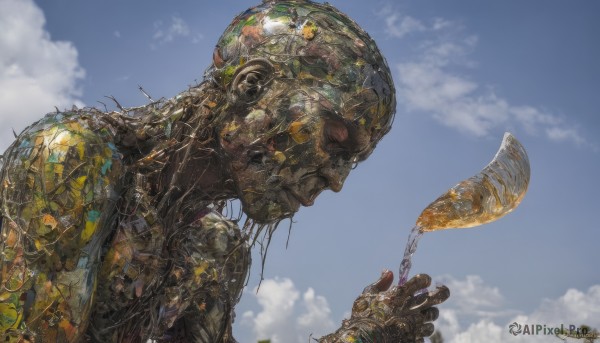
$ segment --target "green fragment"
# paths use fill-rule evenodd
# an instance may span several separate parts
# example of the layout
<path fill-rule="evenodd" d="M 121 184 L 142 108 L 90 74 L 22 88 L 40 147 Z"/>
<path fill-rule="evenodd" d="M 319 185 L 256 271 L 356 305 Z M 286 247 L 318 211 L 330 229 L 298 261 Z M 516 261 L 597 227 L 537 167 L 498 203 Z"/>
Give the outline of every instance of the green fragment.
<path fill-rule="evenodd" d="M 225 68 L 223 72 L 223 80 L 225 84 L 229 84 L 230 83 L 237 68 L 236 66 L 230 65 Z"/>
<path fill-rule="evenodd" d="M 106 175 L 107 171 L 111 168 L 112 164 L 112 160 L 111 159 L 107 159 L 104 163 L 101 168 L 101 173 L 102 175 Z"/>
<path fill-rule="evenodd" d="M 101 212 L 96 210 L 90 210 L 89 212 L 88 210 L 88 215 L 87 220 L 91 222 L 96 222 L 99 218 L 101 214 Z"/>
<path fill-rule="evenodd" d="M 52 152 L 48 158 L 48 163 L 59 163 L 59 154 L 56 153 L 58 152 Z"/>
<path fill-rule="evenodd" d="M 165 129 L 165 135 L 167 138 L 171 138 L 170 137 L 172 130 L 172 123 L 169 121 L 166 126 Z"/>
<path fill-rule="evenodd" d="M 255 15 L 251 15 L 244 23 L 243 26 L 251 26 L 255 24 L 256 24 L 256 17 Z"/>

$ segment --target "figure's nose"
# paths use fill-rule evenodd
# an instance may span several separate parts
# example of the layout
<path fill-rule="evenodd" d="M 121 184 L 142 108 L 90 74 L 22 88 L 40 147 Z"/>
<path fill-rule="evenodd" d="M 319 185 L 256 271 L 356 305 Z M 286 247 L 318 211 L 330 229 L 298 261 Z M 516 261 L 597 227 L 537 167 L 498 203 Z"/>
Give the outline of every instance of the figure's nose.
<path fill-rule="evenodd" d="M 349 173 L 350 168 L 334 168 L 330 166 L 320 168 L 319 174 L 327 180 L 328 184 L 328 188 L 335 192 L 339 192 L 342 189 L 345 179 Z"/>

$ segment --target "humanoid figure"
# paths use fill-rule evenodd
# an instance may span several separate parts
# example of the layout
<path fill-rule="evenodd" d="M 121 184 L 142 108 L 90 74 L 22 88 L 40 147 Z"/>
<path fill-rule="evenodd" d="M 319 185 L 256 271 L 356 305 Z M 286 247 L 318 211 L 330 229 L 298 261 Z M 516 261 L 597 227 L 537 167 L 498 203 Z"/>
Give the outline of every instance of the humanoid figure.
<path fill-rule="evenodd" d="M 252 241 L 261 233 L 271 234 L 279 221 L 290 217 L 302 206 L 310 206 L 324 188 L 339 192 L 352 167 L 369 156 L 380 139 L 389 131 L 395 110 L 395 93 L 388 66 L 372 40 L 357 24 L 331 6 L 298 0 L 266 1 L 236 17 L 219 40 L 203 82 L 169 100 L 109 113 L 92 108 L 52 113 L 25 129 L 4 154 L 0 178 L 1 249 L 0 266 L 0 338 L 6 342 L 146 342 L 149 338 L 159 342 L 235 342 L 230 331 L 235 309 L 248 273 Z M 444 301 L 450 293 L 443 286 L 432 292 L 420 292 L 432 282 L 427 275 L 418 275 L 402 286 L 390 287 L 394 276 L 388 270 L 354 302 L 352 315 L 336 332 L 321 338 L 320 342 L 420 342 L 431 333 L 438 312 L 434 306 Z M 248 219 L 243 226 L 221 214 L 227 200 L 240 199 Z"/>

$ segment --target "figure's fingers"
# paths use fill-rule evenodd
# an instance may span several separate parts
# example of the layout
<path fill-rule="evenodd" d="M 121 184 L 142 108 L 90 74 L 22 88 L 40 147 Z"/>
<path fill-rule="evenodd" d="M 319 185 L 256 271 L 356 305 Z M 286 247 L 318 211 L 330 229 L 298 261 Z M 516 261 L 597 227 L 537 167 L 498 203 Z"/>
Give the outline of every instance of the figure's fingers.
<path fill-rule="evenodd" d="M 420 332 L 421 336 L 426 337 L 430 336 L 433 334 L 434 330 L 435 329 L 433 324 L 431 323 L 424 323 L 420 330 Z"/>
<path fill-rule="evenodd" d="M 423 317 L 425 322 L 432 322 L 436 320 L 439 316 L 439 310 L 435 307 L 431 307 L 429 308 L 428 308 L 423 311 L 422 312 Z"/>
<path fill-rule="evenodd" d="M 404 285 L 398 287 L 398 293 L 406 293 L 411 295 L 415 294 L 419 290 L 425 289 L 430 286 L 432 281 L 430 276 L 426 274 L 418 274 L 413 277 L 407 281 Z"/>
<path fill-rule="evenodd" d="M 427 293 L 423 293 L 416 295 L 415 295 L 409 298 L 406 305 L 410 310 L 414 310 L 420 308 L 425 308 L 423 309 L 430 307 L 429 300 L 429 293 L 425 292 Z"/>
<path fill-rule="evenodd" d="M 393 274 L 394 273 L 389 270 L 385 269 L 382 273 L 381 276 L 378 281 L 368 286 L 363 290 L 363 294 L 370 293 L 377 293 L 385 291 L 390 287 L 393 281 Z"/>
<path fill-rule="evenodd" d="M 429 292 L 416 295 L 409 298 L 406 304 L 407 308 L 412 311 L 420 309 L 424 310 L 439 304 L 448 299 L 449 295 L 449 289 L 445 286 L 440 286 L 434 290 Z"/>
<path fill-rule="evenodd" d="M 439 304 L 443 302 L 449 298 L 450 294 L 450 290 L 444 285 L 440 286 L 439 286 L 434 290 L 428 293 L 428 302 L 429 306 L 434 306 Z"/>

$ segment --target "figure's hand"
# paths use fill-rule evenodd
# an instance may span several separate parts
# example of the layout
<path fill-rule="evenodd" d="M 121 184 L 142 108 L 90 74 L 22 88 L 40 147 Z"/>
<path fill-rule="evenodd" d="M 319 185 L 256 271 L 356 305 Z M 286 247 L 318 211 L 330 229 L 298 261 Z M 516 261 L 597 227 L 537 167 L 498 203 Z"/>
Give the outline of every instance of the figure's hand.
<path fill-rule="evenodd" d="M 393 281 L 393 272 L 385 270 L 379 280 L 364 289 L 363 293 L 357 298 L 353 305 L 351 318 L 343 323 L 342 327 L 337 332 L 322 339 L 322 343 L 356 341 L 381 343 L 386 342 L 392 343 L 405 342 L 424 342 L 423 338 L 431 335 L 434 330 L 434 326 L 431 322 L 437 319 L 439 312 L 435 306 L 446 300 L 450 294 L 449 289 L 445 286 L 440 286 L 429 292 L 425 289 L 431 285 L 431 279 L 428 275 L 422 274 L 414 276 L 403 285 L 390 287 Z"/>

